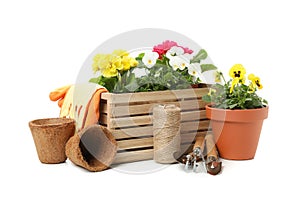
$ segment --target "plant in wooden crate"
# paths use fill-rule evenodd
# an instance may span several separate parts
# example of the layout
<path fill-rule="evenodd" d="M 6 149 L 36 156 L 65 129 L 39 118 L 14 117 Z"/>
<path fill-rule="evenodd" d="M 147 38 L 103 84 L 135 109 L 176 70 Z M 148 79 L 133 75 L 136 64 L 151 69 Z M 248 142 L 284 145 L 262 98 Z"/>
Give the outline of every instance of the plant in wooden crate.
<path fill-rule="evenodd" d="M 101 115 L 99 123 L 109 129 L 117 140 L 119 150 L 113 163 L 120 163 L 151 159 L 153 155 L 152 109 L 154 105 L 161 103 L 168 104 L 173 104 L 181 108 L 181 121 L 182 145 L 183 149 L 190 145 L 197 135 L 204 134 L 209 130 L 209 121 L 206 117 L 205 112 L 205 106 L 207 103 L 202 100 L 202 96 L 208 92 L 208 87 L 194 89 L 190 86 L 204 82 L 201 79 L 201 73 L 207 71 L 217 69 L 213 64 L 201 64 L 207 57 L 206 51 L 202 49 L 194 55 L 191 49 L 183 47 L 172 41 L 165 41 L 161 44 L 157 45 L 150 51 L 139 52 L 135 58 L 125 50 L 117 50 L 110 54 L 96 54 L 93 61 L 93 69 L 95 73 L 101 73 L 96 77 L 89 81 L 106 87 L 109 92 L 101 94 L 101 104 L 100 109 Z M 143 71 L 142 75 L 136 76 L 139 71 Z"/>
<path fill-rule="evenodd" d="M 141 52 L 136 58 L 131 57 L 127 51 L 123 50 L 116 50 L 110 54 L 98 54 L 94 56 L 93 65 L 93 69 L 95 73 L 101 72 L 99 76 L 90 80 L 90 81 L 101 85 L 107 88 L 111 92 L 117 93 L 136 92 L 141 92 L 158 91 L 172 89 L 186 89 L 203 82 L 201 79 L 201 72 L 218 69 L 212 64 L 202 64 L 201 61 L 207 59 L 207 52 L 202 48 L 196 55 L 192 55 L 193 51 L 186 47 L 179 46 L 176 42 L 166 40 L 163 43 L 153 47 L 152 51 Z M 143 71 L 143 75 L 138 77 L 134 75 L 138 71 Z"/>
<path fill-rule="evenodd" d="M 264 99 L 258 96 L 256 91 L 263 88 L 260 78 L 252 74 L 247 75 L 249 83 L 246 83 L 246 69 L 240 64 L 236 64 L 230 69 L 229 74 L 231 78 L 229 81 L 226 81 L 222 72 L 217 72 L 216 77 L 216 81 L 219 82 L 223 81 L 225 83 L 223 84 L 218 83 L 212 86 L 209 93 L 203 97 L 203 100 L 213 103 L 206 106 L 206 114 L 208 118 L 212 120 L 212 127 L 219 152 L 221 157 L 228 159 L 241 160 L 250 159 L 254 158 L 259 139 L 262 126 L 263 120 L 267 118 L 268 112 L 268 102 Z"/>

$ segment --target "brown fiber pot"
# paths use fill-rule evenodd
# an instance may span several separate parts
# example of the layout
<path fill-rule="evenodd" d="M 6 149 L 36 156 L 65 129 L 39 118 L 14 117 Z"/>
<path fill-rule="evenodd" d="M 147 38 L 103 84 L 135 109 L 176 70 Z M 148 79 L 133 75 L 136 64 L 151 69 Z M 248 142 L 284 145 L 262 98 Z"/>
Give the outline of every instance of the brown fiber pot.
<path fill-rule="evenodd" d="M 211 123 L 217 147 L 222 158 L 233 160 L 246 160 L 253 159 L 255 155 L 264 119 L 268 118 L 268 107 L 261 108 L 257 109 L 239 110 L 227 110 L 223 109 L 213 108 L 208 104 L 206 107 L 206 114 L 207 118 L 211 119 Z"/>
<path fill-rule="evenodd" d="M 65 146 L 70 137 L 74 136 L 75 130 L 75 120 L 67 118 L 48 118 L 44 119 L 40 119 L 34 120 L 29 122 L 29 126 L 33 137 L 39 159 L 42 163 L 53 164 L 65 162 L 66 158 L 65 150 Z"/>
<path fill-rule="evenodd" d="M 75 135 L 67 142 L 66 147 L 66 154 L 69 159 L 75 164 L 84 168 L 90 171 L 95 172 L 101 171 L 107 169 L 112 163 L 116 155 L 117 151 L 117 144 L 115 139 L 111 132 L 106 128 L 99 125 L 90 125 L 85 128 Z"/>

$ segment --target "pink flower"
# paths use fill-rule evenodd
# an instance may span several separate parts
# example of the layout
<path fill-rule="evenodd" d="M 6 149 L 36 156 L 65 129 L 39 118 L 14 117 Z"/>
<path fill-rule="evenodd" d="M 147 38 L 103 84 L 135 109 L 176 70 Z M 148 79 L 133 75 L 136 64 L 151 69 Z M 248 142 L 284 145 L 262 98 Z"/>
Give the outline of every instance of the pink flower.
<path fill-rule="evenodd" d="M 159 59 L 161 59 L 164 54 L 174 46 L 181 47 L 184 51 L 184 53 L 192 54 L 193 52 L 194 51 L 186 47 L 179 46 L 176 42 L 168 40 L 167 40 L 165 41 L 161 44 L 159 44 L 153 47 L 153 52 L 157 52 L 159 55 Z"/>
<path fill-rule="evenodd" d="M 165 40 L 167 41 L 165 41 L 161 44 L 159 44 L 155 46 L 154 45 L 153 52 L 157 52 L 159 55 L 160 60 L 162 58 L 162 54 L 163 56 L 168 50 L 174 46 L 177 46 L 177 43 L 173 41 Z"/>
<path fill-rule="evenodd" d="M 187 47 L 177 46 L 180 47 L 184 50 L 184 53 L 192 54 L 193 52 L 193 50 L 192 50 Z"/>
<path fill-rule="evenodd" d="M 156 46 L 153 48 L 153 52 L 157 52 L 159 55 L 159 59 L 161 59 L 163 54 L 165 54 L 164 50 L 163 49 Z"/>

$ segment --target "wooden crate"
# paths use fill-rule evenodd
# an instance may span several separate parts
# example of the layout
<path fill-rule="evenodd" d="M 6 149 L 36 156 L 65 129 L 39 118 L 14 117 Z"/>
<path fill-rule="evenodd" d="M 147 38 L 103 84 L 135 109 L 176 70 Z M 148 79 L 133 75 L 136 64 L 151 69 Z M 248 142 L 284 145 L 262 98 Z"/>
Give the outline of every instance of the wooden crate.
<path fill-rule="evenodd" d="M 153 144 L 152 121 L 152 109 L 154 105 L 161 104 L 175 104 L 181 108 L 181 146 L 183 150 L 189 148 L 197 135 L 206 134 L 209 128 L 209 121 L 206 117 L 205 105 L 208 104 L 202 101 L 202 96 L 208 93 L 208 88 L 197 88 L 195 89 L 172 90 L 153 92 L 127 93 L 123 94 L 107 93 L 103 93 L 101 97 L 101 111 L 100 124 L 106 126 L 112 133 L 116 139 L 118 144 L 118 152 L 113 164 L 132 162 L 144 160 L 148 160 L 153 158 Z"/>

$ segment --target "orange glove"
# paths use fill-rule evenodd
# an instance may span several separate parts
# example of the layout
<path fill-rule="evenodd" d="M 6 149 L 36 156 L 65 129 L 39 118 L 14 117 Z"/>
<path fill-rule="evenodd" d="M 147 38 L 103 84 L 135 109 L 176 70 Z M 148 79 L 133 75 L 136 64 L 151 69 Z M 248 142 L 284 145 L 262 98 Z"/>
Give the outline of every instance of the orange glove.
<path fill-rule="evenodd" d="M 50 100 L 54 101 L 58 101 L 58 104 L 61 109 L 60 112 L 60 117 L 67 117 L 72 118 L 76 120 L 76 127 L 77 131 L 82 129 L 89 125 L 96 124 L 98 123 L 100 116 L 99 110 L 100 106 L 101 93 L 108 91 L 101 86 L 90 83 L 85 84 L 81 84 L 64 86 L 60 88 L 53 90 L 55 91 L 50 92 L 49 96 Z"/>
<path fill-rule="evenodd" d="M 66 85 L 68 86 L 65 86 L 58 88 L 51 92 L 50 91 L 49 97 L 51 101 L 58 101 L 58 106 L 61 108 L 63 104 L 64 100 L 64 98 L 69 89 L 70 89 L 71 85 Z"/>
<path fill-rule="evenodd" d="M 104 88 L 100 88 L 96 90 L 91 99 L 88 105 L 88 109 L 86 111 L 86 115 L 85 113 L 86 118 L 85 120 L 82 128 L 86 127 L 90 125 L 97 124 L 100 118 L 100 104 L 101 94 L 104 92 L 109 92 Z"/>

